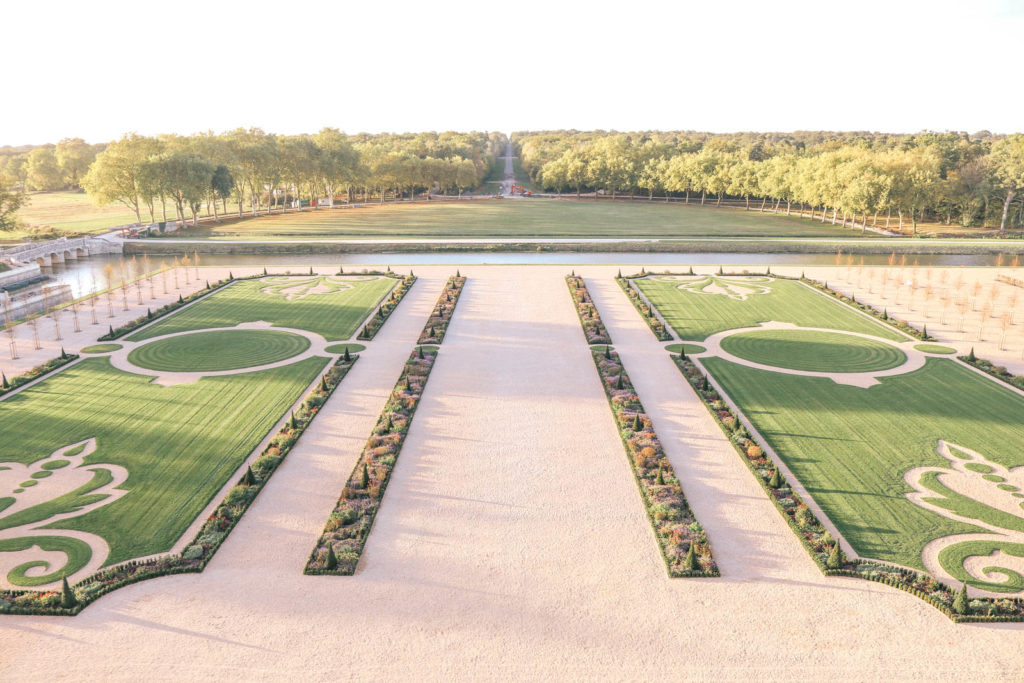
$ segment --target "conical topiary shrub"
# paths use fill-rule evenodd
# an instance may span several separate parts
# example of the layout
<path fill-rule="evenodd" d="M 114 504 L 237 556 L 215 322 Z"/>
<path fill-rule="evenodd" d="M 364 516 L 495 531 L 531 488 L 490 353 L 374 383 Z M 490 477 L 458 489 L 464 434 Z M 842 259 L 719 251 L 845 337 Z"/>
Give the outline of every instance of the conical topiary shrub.
<path fill-rule="evenodd" d="M 838 540 L 837 539 L 834 543 L 826 563 L 826 567 L 829 569 L 841 569 L 843 565 L 844 561 L 843 553 L 840 547 Z"/>
<path fill-rule="evenodd" d="M 927 341 L 930 339 L 927 329 L 927 325 L 924 325 L 922 331 L 922 340 Z"/>
<path fill-rule="evenodd" d="M 623 389 L 623 378 L 621 373 L 617 377 L 616 385 L 616 389 L 620 390 Z"/>
<path fill-rule="evenodd" d="M 248 466 L 246 472 L 241 479 L 240 483 L 245 486 L 252 486 L 256 484 L 256 478 L 250 466 Z"/>
<path fill-rule="evenodd" d="M 689 545 L 689 549 L 683 563 L 683 568 L 688 571 L 696 571 L 699 567 L 695 549 L 695 545 L 692 541 Z"/>
<path fill-rule="evenodd" d="M 345 362 L 350 362 L 351 360 L 350 352 L 349 351 L 349 347 L 346 346 L 344 351 L 344 355 L 343 357 Z"/>
<path fill-rule="evenodd" d="M 604 358 L 607 359 L 611 360 L 610 346 L 606 345 L 604 351 Z"/>
<path fill-rule="evenodd" d="M 957 614 L 963 615 L 968 613 L 969 609 L 968 597 L 966 590 L 966 582 L 964 582 L 954 598 L 952 605 L 952 611 Z"/>
<path fill-rule="evenodd" d="M 60 358 L 63 359 L 67 359 L 68 357 L 65 350 L 63 346 L 61 348 Z"/>
<path fill-rule="evenodd" d="M 369 487 L 369 477 L 367 464 L 364 461 L 361 476 L 361 488 L 365 490 Z"/>
<path fill-rule="evenodd" d="M 665 481 L 664 480 L 663 468 L 659 463 L 659 466 L 656 477 L 655 482 L 656 485 L 664 485 Z"/>
<path fill-rule="evenodd" d="M 337 557 L 334 551 L 333 544 L 329 544 L 327 554 L 325 561 L 325 569 L 330 571 L 336 569 L 338 564 Z"/>
<path fill-rule="evenodd" d="M 419 359 L 423 359 L 424 357 L 423 351 L 423 347 L 418 345 L 417 350 L 417 354 Z"/>
<path fill-rule="evenodd" d="M 78 600 L 69 585 L 66 577 L 62 578 L 61 601 L 61 607 L 65 609 L 72 609 L 78 605 Z"/>
<path fill-rule="evenodd" d="M 178 303 L 184 303 L 182 295 L 179 292 L 179 296 Z"/>
<path fill-rule="evenodd" d="M 639 413 L 636 413 L 634 419 L 633 423 L 632 428 L 634 432 L 638 432 L 642 430 L 643 424 Z"/>
<path fill-rule="evenodd" d="M 326 378 L 326 374 L 321 377 L 320 387 L 321 391 L 326 392 L 328 391 L 328 387 Z"/>
<path fill-rule="evenodd" d="M 289 426 L 291 430 L 296 430 L 298 426 L 298 421 L 293 410 L 290 417 Z"/>
<path fill-rule="evenodd" d="M 975 354 L 974 347 L 971 347 L 970 351 L 967 357 L 967 360 L 972 363 L 977 361 L 977 358 Z"/>
<path fill-rule="evenodd" d="M 10 383 L 6 377 L 5 373 L 0 373 L 0 376 L 2 376 L 2 382 L 0 382 L 0 388 L 5 390 L 10 389 Z"/>
<path fill-rule="evenodd" d="M 776 467 L 773 471 L 768 483 L 771 488 L 776 489 L 780 488 L 784 483 L 781 475 L 779 470 Z"/>
<path fill-rule="evenodd" d="M 705 392 L 709 391 L 711 389 L 710 382 L 705 374 L 702 378 L 701 390 Z"/>

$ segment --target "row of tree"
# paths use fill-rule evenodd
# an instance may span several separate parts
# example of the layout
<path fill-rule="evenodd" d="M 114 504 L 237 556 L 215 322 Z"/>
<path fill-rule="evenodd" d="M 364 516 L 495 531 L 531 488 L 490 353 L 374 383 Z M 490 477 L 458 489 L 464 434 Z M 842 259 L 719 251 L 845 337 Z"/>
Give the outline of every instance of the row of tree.
<path fill-rule="evenodd" d="M 639 194 L 704 202 L 711 196 L 717 204 L 725 198 L 741 199 L 749 210 L 752 198 L 774 211 L 799 209 L 823 220 L 877 222 L 880 214 L 902 226 L 908 217 L 916 232 L 917 220 L 928 219 L 964 225 L 999 225 L 1001 232 L 1012 226 L 1024 227 L 1024 135 L 997 136 L 986 133 L 926 133 L 915 135 L 889 135 L 869 133 L 828 133 L 760 134 L 640 133 L 553 131 L 512 135 L 523 167 L 537 186 L 553 192 L 594 192 Z"/>
<path fill-rule="evenodd" d="M 29 190 L 48 191 L 80 187 L 82 179 L 98 153 L 104 149 L 105 145 L 90 145 L 80 138 L 68 138 L 62 140 L 55 145 L 49 144 L 27 149 L 16 149 L 8 148 L 0 149 L 0 177 L 6 180 L 7 190 L 12 185 Z"/>
<path fill-rule="evenodd" d="M 196 220 L 203 205 L 217 216 L 232 202 L 241 217 L 246 207 L 254 216 L 303 199 L 314 204 L 320 198 L 353 197 L 358 189 L 364 198 L 410 195 L 423 191 L 459 192 L 479 186 L 495 165 L 495 157 L 505 149 L 506 136 L 496 133 L 345 134 L 329 127 L 314 135 L 279 136 L 256 129 L 239 129 L 222 134 L 147 137 L 131 133 L 109 144 L 82 163 L 71 163 L 70 142 L 0 156 L 0 190 L 52 189 L 81 185 L 98 204 L 121 203 L 134 211 L 139 222 L 167 220 L 169 205 L 178 221 Z M 34 159 L 48 155 L 55 160 L 53 173 L 36 171 Z"/>

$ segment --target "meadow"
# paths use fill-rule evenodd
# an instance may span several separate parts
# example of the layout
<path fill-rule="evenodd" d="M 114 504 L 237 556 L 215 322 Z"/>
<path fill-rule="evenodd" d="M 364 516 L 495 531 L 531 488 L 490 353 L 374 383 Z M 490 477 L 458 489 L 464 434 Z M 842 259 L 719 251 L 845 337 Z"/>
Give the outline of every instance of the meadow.
<path fill-rule="evenodd" d="M 321 335 L 330 341 L 343 340 L 351 337 L 370 313 L 391 291 L 398 281 L 388 277 L 360 277 L 309 276 L 283 278 L 273 277 L 236 282 L 191 306 L 128 337 L 133 342 L 178 332 L 211 328 L 231 327 L 244 322 L 267 321 L 279 327 L 307 330 Z"/>
<path fill-rule="evenodd" d="M 691 341 L 701 341 L 720 331 L 756 326 L 763 322 L 773 321 L 790 323 L 803 327 L 818 327 L 866 334 L 900 342 L 909 339 L 894 329 L 833 301 L 796 281 L 764 278 L 722 277 L 713 276 L 675 279 L 662 276 L 652 276 L 630 280 L 649 300 L 681 339 Z M 712 293 L 720 290 L 729 290 L 731 295 Z"/>

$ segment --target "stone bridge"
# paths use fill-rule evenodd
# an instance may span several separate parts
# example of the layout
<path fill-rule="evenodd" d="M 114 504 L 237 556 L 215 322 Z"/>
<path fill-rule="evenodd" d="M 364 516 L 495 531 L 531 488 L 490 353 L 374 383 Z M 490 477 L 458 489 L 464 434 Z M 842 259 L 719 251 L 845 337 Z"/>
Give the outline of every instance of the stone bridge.
<path fill-rule="evenodd" d="M 40 266 L 48 266 L 68 260 L 95 254 L 122 253 L 122 242 L 118 239 L 110 239 L 103 237 L 83 237 L 71 239 L 64 237 L 55 240 L 28 243 L 14 247 L 0 250 L 0 259 L 9 260 L 20 264 L 29 265 L 34 262 Z"/>

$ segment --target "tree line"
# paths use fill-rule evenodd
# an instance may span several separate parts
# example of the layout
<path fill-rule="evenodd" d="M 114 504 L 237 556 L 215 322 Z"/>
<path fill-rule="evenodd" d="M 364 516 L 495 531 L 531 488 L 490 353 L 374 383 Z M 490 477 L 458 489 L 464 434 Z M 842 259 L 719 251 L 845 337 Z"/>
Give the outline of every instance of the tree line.
<path fill-rule="evenodd" d="M 363 199 L 410 196 L 422 191 L 462 192 L 479 186 L 492 169 L 507 140 L 503 133 L 346 134 L 328 127 L 313 135 L 281 136 L 252 127 L 216 134 L 144 136 L 132 133 L 106 145 L 91 146 L 76 138 L 29 150 L 0 148 L 0 191 L 5 207 L 22 205 L 25 190 L 46 190 L 81 187 L 100 205 L 119 203 L 133 210 L 139 222 L 168 220 L 168 207 L 177 220 L 195 223 L 203 206 L 216 217 L 228 212 L 229 202 L 240 218 L 246 209 L 254 216 L 302 200 L 315 204 L 318 199 L 343 196 L 351 201 L 359 192 Z"/>
<path fill-rule="evenodd" d="M 726 198 L 742 201 L 748 210 L 752 200 L 760 204 L 754 208 L 790 214 L 794 209 L 823 221 L 877 225 L 881 214 L 887 227 L 903 227 L 908 220 L 916 233 L 918 221 L 928 220 L 970 226 L 1024 227 L 1024 136 L 928 132 L 911 135 L 811 132 L 787 134 L 712 134 L 689 132 L 586 132 L 582 131 L 515 132 L 511 139 L 532 182 L 547 191 L 619 195 L 625 193 L 704 203 L 710 198 L 718 205 Z"/>

